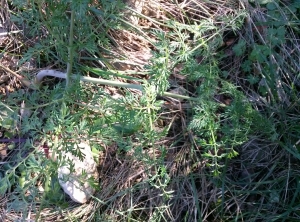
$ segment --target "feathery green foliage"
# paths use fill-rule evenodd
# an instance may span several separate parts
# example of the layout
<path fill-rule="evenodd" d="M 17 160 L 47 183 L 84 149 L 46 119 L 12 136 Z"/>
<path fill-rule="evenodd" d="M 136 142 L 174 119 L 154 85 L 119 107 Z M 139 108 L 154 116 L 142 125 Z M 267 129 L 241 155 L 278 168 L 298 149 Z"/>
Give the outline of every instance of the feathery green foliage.
<path fill-rule="evenodd" d="M 140 19 L 139 25 L 133 28 L 128 19 L 125 2 L 117 0 L 85 1 L 11 0 L 10 5 L 12 22 L 20 27 L 24 26 L 24 37 L 36 40 L 33 45 L 24 44 L 19 67 L 34 58 L 39 68 L 54 65 L 55 69 L 66 70 L 68 63 L 73 72 L 82 75 L 140 83 L 143 90 L 113 88 L 86 82 L 72 81 L 66 90 L 62 81 L 48 79 L 40 90 L 33 91 L 21 90 L 1 96 L 0 109 L 0 125 L 6 139 L 23 138 L 17 143 L 9 143 L 8 154 L 0 164 L 0 188 L 1 208 L 6 210 L 8 221 L 32 219 L 75 221 L 271 221 L 279 220 L 295 221 L 299 219 L 298 210 L 298 168 L 300 136 L 299 121 L 299 17 L 300 1 L 228 1 L 224 2 L 204 1 L 164 2 L 151 0 L 142 11 L 133 10 Z M 97 191 L 88 204 L 80 206 L 73 204 L 60 188 L 57 179 L 58 161 L 46 158 L 43 146 L 45 142 L 61 161 L 60 148 L 82 158 L 81 150 L 69 148 L 83 140 L 89 142 L 99 163 L 100 180 L 99 185 L 91 181 Z M 115 70 L 116 60 L 131 65 L 136 63 L 125 56 L 132 52 L 138 54 L 138 43 L 152 50 L 152 57 L 144 67 L 136 65 L 134 71 Z M 184 94 L 194 100 L 172 99 L 161 96 L 166 92 L 184 88 Z M 72 41 L 69 34 L 72 21 L 74 26 Z M 156 11 L 155 15 L 147 14 L 147 10 Z M 26 105 L 19 114 L 21 104 Z M 29 73 L 20 73 L 30 78 Z M 73 66 L 69 58 L 74 59 Z"/>

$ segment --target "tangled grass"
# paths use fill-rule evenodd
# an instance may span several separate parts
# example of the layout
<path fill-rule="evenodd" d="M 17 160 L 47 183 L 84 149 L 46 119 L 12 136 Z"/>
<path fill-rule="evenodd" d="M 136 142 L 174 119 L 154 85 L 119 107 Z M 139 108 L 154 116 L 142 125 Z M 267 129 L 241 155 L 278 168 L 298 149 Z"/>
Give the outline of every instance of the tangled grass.
<path fill-rule="evenodd" d="M 262 221 L 299 221 L 299 173 L 298 169 L 300 132 L 299 125 L 299 16 L 300 5 L 298 1 L 161 1 L 157 0 L 145 1 L 96 1 L 38 1 L 32 0 L 26 2 L 3 0 L 0 13 L 1 25 L 13 31 L 5 37 L 0 36 L 1 64 L 17 71 L 28 79 L 34 78 L 34 70 L 47 67 L 63 70 L 67 69 L 70 14 L 68 10 L 76 8 L 74 34 L 74 72 L 89 76 L 144 85 L 144 91 L 117 88 L 88 83 L 75 82 L 66 92 L 62 81 L 55 79 L 48 79 L 40 91 L 31 91 L 21 86 L 17 79 L 1 71 L 10 78 L 1 84 L 1 157 L 0 174 L 1 220 L 6 221 Z M 99 186 L 95 195 L 86 205 L 74 204 L 57 186 L 56 174 L 57 162 L 46 158 L 42 147 L 45 143 L 51 148 L 58 144 L 76 143 L 82 140 L 88 141 L 95 151 L 99 160 Z M 179 100 L 160 96 L 166 91 L 194 97 L 194 101 Z M 19 110 L 31 110 L 31 115 L 23 115 Z"/>

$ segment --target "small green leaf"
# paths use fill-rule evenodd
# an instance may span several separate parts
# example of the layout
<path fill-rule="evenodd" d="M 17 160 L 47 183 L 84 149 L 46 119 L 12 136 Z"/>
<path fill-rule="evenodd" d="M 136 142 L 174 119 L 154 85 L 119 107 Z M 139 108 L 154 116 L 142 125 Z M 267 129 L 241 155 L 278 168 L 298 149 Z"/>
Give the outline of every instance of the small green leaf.
<path fill-rule="evenodd" d="M 0 194 L 1 196 L 5 195 L 6 192 L 9 186 L 9 183 L 7 179 L 5 178 L 1 178 L 0 181 Z"/>
<path fill-rule="evenodd" d="M 277 5 L 273 2 L 269 2 L 269 4 L 268 2 L 266 7 L 268 8 L 266 9 L 273 10 L 277 8 Z"/>
<path fill-rule="evenodd" d="M 259 82 L 260 79 L 256 76 L 252 75 L 249 75 L 247 78 L 248 82 L 252 85 L 253 85 Z"/>
<path fill-rule="evenodd" d="M 238 44 L 236 44 L 233 48 L 234 53 L 238 56 L 240 56 L 244 54 L 246 49 L 246 41 L 242 39 L 240 40 L 239 40 Z"/>
<path fill-rule="evenodd" d="M 251 72 L 252 68 L 252 62 L 249 60 L 245 60 L 242 64 L 241 66 L 244 72 Z"/>

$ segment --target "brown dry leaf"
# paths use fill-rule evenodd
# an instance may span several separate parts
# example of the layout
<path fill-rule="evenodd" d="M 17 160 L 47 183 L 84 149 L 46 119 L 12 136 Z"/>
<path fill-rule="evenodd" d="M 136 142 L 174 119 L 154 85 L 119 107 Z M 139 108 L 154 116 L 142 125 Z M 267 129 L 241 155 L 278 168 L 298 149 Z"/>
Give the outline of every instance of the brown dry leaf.
<path fill-rule="evenodd" d="M 0 72 L 0 84 L 7 82 L 9 80 L 9 76 L 4 73 Z"/>
<path fill-rule="evenodd" d="M 7 157 L 7 151 L 8 149 L 7 144 L 3 143 L 0 143 L 0 156 L 1 160 L 2 160 Z"/>
<path fill-rule="evenodd" d="M 236 40 L 235 38 L 231 38 L 225 41 L 226 46 L 229 46 L 233 44 Z"/>

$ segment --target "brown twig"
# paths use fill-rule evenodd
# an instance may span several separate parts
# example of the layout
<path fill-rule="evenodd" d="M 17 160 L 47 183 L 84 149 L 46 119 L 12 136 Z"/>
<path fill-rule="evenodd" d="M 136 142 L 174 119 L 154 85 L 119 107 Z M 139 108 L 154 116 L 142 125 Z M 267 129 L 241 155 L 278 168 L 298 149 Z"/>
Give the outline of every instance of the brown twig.
<path fill-rule="evenodd" d="M 0 64 L 0 68 L 1 68 L 17 77 L 25 86 L 31 89 L 37 89 L 41 82 L 44 77 L 49 76 L 57 77 L 66 79 L 66 73 L 58 72 L 60 71 L 50 70 L 43 70 L 39 72 L 36 76 L 34 83 L 31 83 L 31 82 L 15 72 L 5 67 Z M 121 87 L 136 89 L 140 90 L 141 92 L 143 89 L 143 85 L 125 83 L 116 81 L 105 80 L 83 76 L 82 75 L 79 79 L 84 82 L 91 82 L 106 85 Z M 192 97 L 176 94 L 168 92 L 164 92 L 163 95 L 164 96 L 180 99 L 192 100 L 196 101 L 197 99 Z M 71 79 L 72 78 L 76 79 L 78 77 L 74 75 L 71 75 Z"/>
<path fill-rule="evenodd" d="M 23 85 L 24 84 L 27 87 L 32 89 L 36 89 L 36 88 L 30 81 L 25 79 L 24 77 L 20 75 L 8 68 L 0 64 L 0 68 L 13 75 L 21 81 Z"/>

